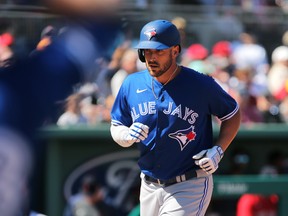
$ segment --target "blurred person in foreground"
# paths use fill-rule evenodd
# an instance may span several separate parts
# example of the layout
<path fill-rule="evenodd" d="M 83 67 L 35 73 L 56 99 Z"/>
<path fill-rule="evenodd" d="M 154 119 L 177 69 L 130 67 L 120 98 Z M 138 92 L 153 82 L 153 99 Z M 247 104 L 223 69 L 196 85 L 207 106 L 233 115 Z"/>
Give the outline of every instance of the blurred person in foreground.
<path fill-rule="evenodd" d="M 140 216 L 163 215 L 183 216 L 187 215 L 194 216 L 198 215 L 204 216 L 211 200 L 213 188 L 213 173 L 218 169 L 218 165 L 228 147 L 236 135 L 240 124 L 240 114 L 237 102 L 229 95 L 210 77 L 191 69 L 177 64 L 177 58 L 181 50 L 180 35 L 176 26 L 166 20 L 155 20 L 146 24 L 142 29 L 140 35 L 140 40 L 137 46 L 139 59 L 146 64 L 147 69 L 142 71 L 131 74 L 125 79 L 118 93 L 111 111 L 111 134 L 115 142 L 124 147 L 130 147 L 135 143 L 140 151 L 139 165 L 141 170 L 140 209 Z M 219 137 L 214 144 L 212 129 L 212 116 L 217 116 L 221 122 Z"/>
<path fill-rule="evenodd" d="M 0 206 L 1 215 L 7 209 L 12 210 L 4 216 L 17 216 L 21 213 L 25 215 L 32 210 L 43 212 L 43 198 L 40 192 L 44 188 L 42 179 L 44 176 L 44 153 L 45 146 L 37 139 L 39 127 L 49 123 L 55 123 L 58 115 L 58 111 L 57 102 L 66 98 L 72 91 L 75 84 L 89 80 L 90 72 L 95 66 L 95 59 L 104 54 L 113 42 L 120 28 L 119 19 L 114 16 L 110 10 L 113 5 L 109 5 L 109 12 L 105 13 L 103 8 L 94 7 L 94 13 L 98 15 L 93 17 L 91 12 L 86 14 L 84 10 L 65 10 L 69 7 L 69 3 L 73 4 L 77 1 L 65 1 L 66 8 L 53 7 L 53 9 L 57 8 L 57 12 L 69 18 L 69 29 L 60 35 L 48 46 L 42 51 L 26 57 L 6 68 L 1 68 L 0 75 L 0 125 L 3 136 L 1 136 L 1 148 L 4 152 L 6 145 L 10 146 L 15 157 L 9 157 L 3 152 L 4 163 L 8 168 L 18 160 L 17 155 L 18 147 L 12 148 L 14 146 L 8 142 L 13 142 L 15 146 L 20 145 L 30 153 L 21 165 L 21 172 L 17 169 L 13 167 L 6 172 L 0 172 L 1 179 L 7 179 L 11 177 L 8 181 L 0 181 L 0 188 L 4 188 L 11 193 L 22 194 L 23 188 L 27 191 L 28 197 L 10 200 L 8 194 L 1 192 L 2 200 L 8 200 Z M 11 185 L 10 182 L 18 182 L 23 183 L 23 187 L 15 184 Z M 97 9 L 101 11 L 102 17 L 97 13 Z M 32 166 L 31 170 L 29 161 L 31 161 Z M 18 137 L 18 139 L 13 139 L 13 136 Z M 94 1 L 95 5 L 99 1 Z"/>

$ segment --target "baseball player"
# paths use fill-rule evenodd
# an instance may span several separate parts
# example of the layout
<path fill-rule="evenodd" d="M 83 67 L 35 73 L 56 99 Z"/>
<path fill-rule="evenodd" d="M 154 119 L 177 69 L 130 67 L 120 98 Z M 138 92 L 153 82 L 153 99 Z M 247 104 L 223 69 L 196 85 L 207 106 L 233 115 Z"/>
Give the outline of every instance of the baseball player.
<path fill-rule="evenodd" d="M 169 215 L 178 216 L 204 216 L 212 196 L 213 184 L 212 174 L 216 171 L 225 151 L 236 135 L 240 124 L 240 114 L 237 102 L 230 96 L 215 82 L 213 78 L 177 64 L 176 59 L 181 50 L 179 33 L 175 25 L 166 20 L 156 20 L 146 24 L 141 30 L 139 43 L 136 47 L 140 60 L 146 64 L 147 69 L 130 75 L 125 79 L 115 100 L 111 113 L 112 118 L 111 125 L 111 134 L 115 142 L 124 147 L 128 147 L 136 143 L 140 151 L 139 165 L 141 170 L 140 211 L 141 216 Z M 218 117 L 221 122 L 220 130 L 217 142 L 213 143 L 213 132 L 211 119 L 212 115 Z"/>

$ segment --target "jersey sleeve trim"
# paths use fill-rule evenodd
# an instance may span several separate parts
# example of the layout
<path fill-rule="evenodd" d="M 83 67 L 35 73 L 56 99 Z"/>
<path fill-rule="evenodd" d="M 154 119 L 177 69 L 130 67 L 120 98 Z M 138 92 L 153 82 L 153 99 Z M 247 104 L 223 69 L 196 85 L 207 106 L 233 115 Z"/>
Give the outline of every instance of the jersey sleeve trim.
<path fill-rule="evenodd" d="M 124 125 L 119 121 L 115 120 L 111 120 L 111 124 L 114 126 Z"/>
<path fill-rule="evenodd" d="M 218 118 L 222 121 L 223 121 L 227 120 L 231 118 L 236 114 L 239 109 L 239 107 L 238 103 L 237 103 L 235 108 L 232 112 L 225 116 L 221 118 Z"/>

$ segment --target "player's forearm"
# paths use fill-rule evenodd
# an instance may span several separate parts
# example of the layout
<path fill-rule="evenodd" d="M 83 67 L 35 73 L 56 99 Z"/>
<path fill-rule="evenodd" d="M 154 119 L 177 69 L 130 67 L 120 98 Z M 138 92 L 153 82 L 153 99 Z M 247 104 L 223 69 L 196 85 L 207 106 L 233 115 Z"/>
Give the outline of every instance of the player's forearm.
<path fill-rule="evenodd" d="M 129 128 L 123 125 L 119 125 L 117 126 L 111 125 L 110 129 L 111 135 L 114 141 L 120 145 L 120 146 L 124 147 L 128 147 L 132 145 L 134 143 L 132 142 L 128 142 L 126 138 L 128 136 L 129 132 Z"/>
<path fill-rule="evenodd" d="M 221 147 L 224 152 L 229 146 L 237 134 L 238 131 L 240 126 L 241 118 L 240 111 L 238 110 L 233 117 L 229 119 L 222 122 L 221 125 L 219 134 L 218 139 L 216 144 Z"/>

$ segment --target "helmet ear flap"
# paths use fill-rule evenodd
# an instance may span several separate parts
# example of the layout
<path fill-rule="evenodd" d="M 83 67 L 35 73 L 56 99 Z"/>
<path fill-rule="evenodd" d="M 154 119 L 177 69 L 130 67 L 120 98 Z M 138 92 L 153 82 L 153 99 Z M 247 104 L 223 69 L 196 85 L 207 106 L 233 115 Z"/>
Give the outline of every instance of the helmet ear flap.
<path fill-rule="evenodd" d="M 145 62 L 144 50 L 142 49 L 138 49 L 138 56 L 141 62 Z"/>

